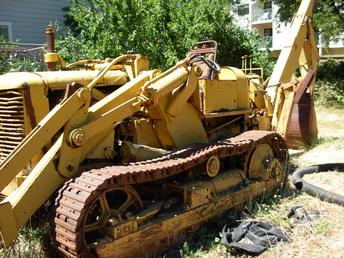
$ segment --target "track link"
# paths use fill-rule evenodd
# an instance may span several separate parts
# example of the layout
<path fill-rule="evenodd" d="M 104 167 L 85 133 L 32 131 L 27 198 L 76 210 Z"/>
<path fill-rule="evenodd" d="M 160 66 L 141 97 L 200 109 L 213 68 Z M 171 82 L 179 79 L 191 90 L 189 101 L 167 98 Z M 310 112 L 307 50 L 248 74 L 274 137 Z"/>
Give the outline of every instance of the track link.
<path fill-rule="evenodd" d="M 85 256 L 85 248 L 82 234 L 82 230 L 85 207 L 89 206 L 97 195 L 102 191 L 115 185 L 122 186 L 148 182 L 164 179 L 181 173 L 189 170 L 205 162 L 210 157 L 214 155 L 220 158 L 227 158 L 231 156 L 241 155 L 248 157 L 258 143 L 267 143 L 271 146 L 276 158 L 281 161 L 285 161 L 287 154 L 287 148 L 285 142 L 281 136 L 272 132 L 262 131 L 248 131 L 235 137 L 209 144 L 197 144 L 189 147 L 158 158 L 146 161 L 128 164 L 127 166 L 110 166 L 98 169 L 94 169 L 83 173 L 79 176 L 69 180 L 61 188 L 56 199 L 53 220 L 53 240 L 57 248 L 61 254 L 67 257 L 81 257 Z"/>

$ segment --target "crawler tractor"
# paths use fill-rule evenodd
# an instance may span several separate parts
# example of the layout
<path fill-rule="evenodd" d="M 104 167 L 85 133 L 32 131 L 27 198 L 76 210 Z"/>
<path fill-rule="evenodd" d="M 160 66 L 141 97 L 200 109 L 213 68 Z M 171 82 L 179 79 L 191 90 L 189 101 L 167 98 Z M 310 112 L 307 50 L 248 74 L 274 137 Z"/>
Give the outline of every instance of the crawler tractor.
<path fill-rule="evenodd" d="M 3 198 L 0 204 L 0 227 L 2 243 L 7 247 L 15 241 L 20 227 L 50 198 L 54 198 L 53 216 L 51 225 L 53 242 L 59 252 L 65 257 L 137 257 L 162 251 L 181 241 L 187 232 L 196 230 L 200 224 L 230 209 L 239 208 L 246 202 L 276 189 L 284 182 L 287 147 L 284 136 L 290 144 L 315 134 L 312 101 L 312 93 L 317 56 L 311 22 L 313 0 L 304 0 L 292 24 L 288 42 L 282 51 L 268 87 L 274 93 L 269 96 L 260 78 L 251 74 L 252 69 L 241 69 L 225 66 L 221 67 L 216 63 L 217 43 L 213 41 L 199 42 L 192 47 L 186 58 L 164 72 L 148 69 L 148 60 L 136 54 L 128 54 L 104 61 L 81 61 L 69 66 L 61 65 L 66 71 L 55 71 L 31 73 L 10 73 L 0 77 L 0 140 L 2 160 L 0 166 L 0 187 Z M 58 55 L 51 51 L 46 59 L 52 71 L 59 60 Z M 292 75 L 299 63 L 302 78 L 291 83 Z M 304 117 L 308 127 L 301 126 L 297 117 Z M 69 69 L 82 66 L 83 71 Z M 303 127 L 301 133 L 295 129 Z"/>

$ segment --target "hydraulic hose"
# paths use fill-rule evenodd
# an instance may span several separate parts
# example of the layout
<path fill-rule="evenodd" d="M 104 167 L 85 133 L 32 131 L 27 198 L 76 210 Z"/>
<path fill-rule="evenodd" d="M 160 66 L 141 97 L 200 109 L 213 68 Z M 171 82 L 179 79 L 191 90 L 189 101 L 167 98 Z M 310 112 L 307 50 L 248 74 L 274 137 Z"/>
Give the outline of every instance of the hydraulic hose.
<path fill-rule="evenodd" d="M 296 188 L 299 190 L 303 189 L 306 193 L 312 196 L 319 198 L 319 199 L 327 202 L 336 204 L 344 207 L 344 196 L 325 190 L 317 186 L 310 184 L 301 178 L 306 174 L 318 173 L 324 171 L 331 171 L 344 172 L 344 163 L 329 163 L 327 164 L 322 164 L 305 167 L 297 169 L 292 175 L 292 181 Z"/>

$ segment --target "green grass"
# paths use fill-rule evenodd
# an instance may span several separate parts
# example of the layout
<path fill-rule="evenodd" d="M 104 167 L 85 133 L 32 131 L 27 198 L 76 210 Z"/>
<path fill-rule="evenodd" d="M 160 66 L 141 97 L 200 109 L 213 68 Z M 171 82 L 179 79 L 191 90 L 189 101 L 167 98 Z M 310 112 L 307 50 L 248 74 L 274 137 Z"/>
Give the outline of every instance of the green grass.
<path fill-rule="evenodd" d="M 308 150 L 312 149 L 320 145 L 327 144 L 335 144 L 339 147 L 344 147 L 344 138 L 340 137 L 317 137 L 319 138 L 315 138 L 311 139 L 310 143 L 304 147 Z"/>
<path fill-rule="evenodd" d="M 50 236 L 49 223 L 45 223 L 45 225 L 41 227 L 33 226 L 28 224 L 24 226 L 20 229 L 19 235 L 14 245 L 6 249 L 1 249 L 0 254 L 1 257 L 21 258 L 22 257 L 28 258 L 45 257 L 53 257 L 54 253 L 51 248 L 50 240 Z"/>
<path fill-rule="evenodd" d="M 58 257 L 51 244 L 50 218 L 51 204 L 50 200 L 46 202 L 24 226 L 20 228 L 18 237 L 16 241 L 13 245 L 8 248 L 4 249 L 5 248 L 0 249 L 0 257 L 17 258 L 33 258 Z"/>
<path fill-rule="evenodd" d="M 327 221 L 321 220 L 323 221 L 320 221 L 316 224 L 314 226 L 314 230 L 315 234 L 325 235 L 325 236 L 331 233 L 334 229 L 334 228 L 333 224 L 332 224 Z"/>

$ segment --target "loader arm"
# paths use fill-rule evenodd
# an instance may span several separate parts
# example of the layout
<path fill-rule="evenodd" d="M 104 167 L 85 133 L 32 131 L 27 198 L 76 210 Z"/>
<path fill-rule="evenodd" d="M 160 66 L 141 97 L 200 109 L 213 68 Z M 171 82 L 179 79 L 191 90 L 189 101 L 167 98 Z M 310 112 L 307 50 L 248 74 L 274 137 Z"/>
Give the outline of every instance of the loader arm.
<path fill-rule="evenodd" d="M 156 70 L 142 72 L 135 78 L 117 90 L 90 106 L 91 94 L 92 89 L 101 78 L 109 71 L 110 67 L 127 56 L 122 56 L 112 61 L 107 67 L 102 70 L 96 78 L 85 87 L 78 90 L 55 107 L 35 128 L 3 163 L 0 170 L 0 185 L 2 189 L 26 166 L 34 154 L 41 150 L 47 141 L 51 140 L 62 127 L 63 132 L 34 168 L 19 188 L 13 192 L 0 203 L 0 230 L 3 243 L 8 246 L 16 239 L 19 229 L 52 195 L 66 180 L 78 174 L 80 165 L 90 152 L 103 141 L 118 123 L 131 116 L 144 108 L 153 109 L 165 95 L 171 95 L 172 91 L 179 89 L 178 93 L 171 97 L 170 116 L 179 110 L 197 87 L 198 78 L 201 74 L 197 66 L 188 66 L 188 60 L 183 60 L 173 67 L 161 74 Z"/>

